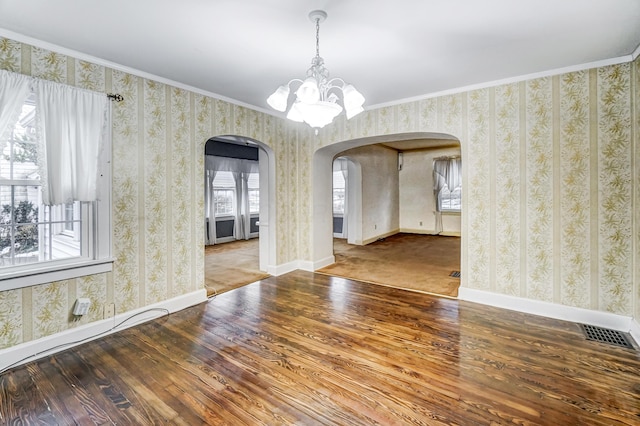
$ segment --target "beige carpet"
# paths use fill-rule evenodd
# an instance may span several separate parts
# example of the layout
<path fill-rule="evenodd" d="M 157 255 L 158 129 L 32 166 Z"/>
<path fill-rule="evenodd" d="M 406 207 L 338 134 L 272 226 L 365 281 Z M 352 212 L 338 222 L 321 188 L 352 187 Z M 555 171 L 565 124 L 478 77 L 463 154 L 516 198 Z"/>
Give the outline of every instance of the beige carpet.
<path fill-rule="evenodd" d="M 250 240 L 242 240 L 205 247 L 205 286 L 209 296 L 222 293 L 262 279 L 271 276 L 259 270 L 259 239 L 255 238 Z"/>
<path fill-rule="evenodd" d="M 348 245 L 344 239 L 334 239 L 334 251 L 336 263 L 315 272 L 379 284 L 451 297 L 457 297 L 460 279 L 449 276 L 452 272 L 460 270 L 460 238 L 439 236 L 411 234 L 398 234 L 365 246 Z"/>

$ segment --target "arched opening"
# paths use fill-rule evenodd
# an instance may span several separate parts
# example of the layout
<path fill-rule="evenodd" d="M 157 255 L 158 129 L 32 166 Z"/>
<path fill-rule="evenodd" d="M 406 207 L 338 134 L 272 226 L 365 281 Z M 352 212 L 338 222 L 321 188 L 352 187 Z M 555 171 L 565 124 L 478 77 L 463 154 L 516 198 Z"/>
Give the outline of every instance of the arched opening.
<path fill-rule="evenodd" d="M 205 254 L 205 285 L 210 293 L 225 291 L 257 280 L 272 273 L 275 269 L 275 260 L 276 247 L 275 228 L 271 223 L 275 218 L 275 203 L 269 201 L 275 200 L 275 157 L 271 148 L 260 141 L 245 137 L 232 135 L 221 135 L 209 139 L 205 145 L 205 241 L 206 247 Z M 217 272 L 233 274 L 233 278 L 224 280 L 229 283 L 221 286 L 214 276 Z M 248 242 L 244 244 L 229 244 L 227 249 L 220 243 L 238 240 Z M 223 187 L 214 186 L 214 179 L 217 186 L 222 182 Z M 222 211 L 226 213 L 216 215 L 216 211 Z M 217 168 L 225 171 L 218 174 Z M 224 188 L 225 177 L 228 182 Z M 213 156 L 218 160 L 214 163 Z M 219 253 L 225 252 L 224 256 Z"/>
<path fill-rule="evenodd" d="M 335 166 L 335 160 L 339 158 L 348 165 L 345 201 L 348 205 L 344 218 L 348 243 L 361 246 L 376 245 L 385 240 L 386 248 L 393 242 L 406 241 L 426 243 L 431 251 L 431 245 L 443 243 L 436 249 L 442 253 L 452 247 L 450 253 L 455 259 L 443 262 L 444 258 L 432 260 L 446 270 L 446 284 L 438 285 L 432 291 L 429 283 L 424 291 L 455 297 L 460 283 L 462 234 L 462 217 L 465 213 L 460 208 L 459 190 L 448 193 L 447 203 L 440 203 L 443 191 L 436 192 L 440 198 L 434 196 L 433 168 L 436 162 L 457 158 L 458 165 L 462 154 L 460 141 L 452 135 L 437 133 L 410 133 L 345 141 L 319 149 L 314 155 L 313 256 L 315 271 L 332 265 L 321 272 L 341 270 L 334 263 L 338 254 L 338 264 L 344 261 L 343 251 L 346 241 L 334 239 L 335 226 L 337 221 L 333 206 L 336 202 L 332 181 L 337 169 L 345 166 Z M 364 281 L 381 282 L 371 268 L 372 278 Z M 405 287 L 422 291 L 420 286 Z M 349 251 L 354 255 L 361 249 Z M 334 241 L 338 244 L 334 255 Z M 393 261 L 385 258 L 381 263 Z"/>

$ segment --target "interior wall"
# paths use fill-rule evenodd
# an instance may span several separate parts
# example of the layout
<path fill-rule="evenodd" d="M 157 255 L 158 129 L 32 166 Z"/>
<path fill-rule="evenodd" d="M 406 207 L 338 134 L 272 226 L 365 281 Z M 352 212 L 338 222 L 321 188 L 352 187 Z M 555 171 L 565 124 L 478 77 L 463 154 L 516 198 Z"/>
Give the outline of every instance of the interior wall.
<path fill-rule="evenodd" d="M 320 133 L 321 142 L 315 144 L 317 149 L 345 141 L 411 132 L 439 132 L 454 135 L 460 140 L 463 159 L 463 198 L 462 231 L 462 285 L 475 289 L 628 316 L 633 315 L 637 297 L 633 277 L 633 188 L 631 63 L 622 63 L 417 101 L 366 111 L 348 122 L 343 116 Z M 300 231 L 311 236 L 302 243 L 316 247 L 321 229 L 309 227 Z M 303 181 L 300 191 L 312 188 L 312 181 Z M 310 221 L 316 217 L 314 210 L 304 210 Z"/>
<path fill-rule="evenodd" d="M 634 148 L 632 158 L 634 162 L 634 183 L 635 187 L 634 210 L 635 214 L 634 219 L 635 250 L 634 263 L 634 282 L 635 288 L 633 292 L 633 299 L 635 303 L 634 317 L 636 321 L 640 321 L 640 55 L 633 63 L 632 67 L 633 73 L 632 86 L 633 84 L 633 102 L 632 107 L 633 115 L 632 122 L 634 125 Z"/>
<path fill-rule="evenodd" d="M 370 145 L 345 151 L 341 156 L 346 156 L 350 160 L 359 164 L 361 176 L 361 187 L 356 190 L 360 192 L 362 220 L 355 225 L 361 230 L 352 230 L 357 234 L 361 234 L 361 240 L 355 240 L 355 244 L 368 244 L 382 237 L 394 234 L 399 231 L 399 201 L 397 151 L 389 148 L 374 145 Z M 349 233 L 353 231 L 349 229 Z"/>
<path fill-rule="evenodd" d="M 296 127 L 285 124 L 284 120 L 197 93 L 9 39 L 0 37 L 0 68 L 11 71 L 105 93 L 114 92 L 124 96 L 124 102 L 113 103 L 113 255 L 115 259 L 113 272 L 15 290 L 0 292 L 0 349 L 12 346 L 101 319 L 103 305 L 114 303 L 117 314 L 192 292 L 204 287 L 204 260 L 204 198 L 203 194 L 204 144 L 212 136 L 234 134 L 260 141 L 273 149 L 278 163 L 279 183 L 274 199 L 278 209 L 278 218 L 271 224 L 276 230 L 277 263 L 286 263 L 299 258 L 297 234 L 289 231 L 289 223 L 297 224 L 297 167 L 301 147 L 290 140 L 296 140 Z M 73 322 L 70 313 L 77 297 L 89 297 L 92 303 L 90 312 L 79 321 Z"/>
<path fill-rule="evenodd" d="M 433 190 L 433 159 L 439 157 L 460 155 L 460 148 L 442 148 L 436 149 L 405 151 L 403 155 L 402 168 L 399 173 L 399 202 L 400 228 L 401 232 L 424 234 L 436 234 L 435 217 L 436 206 Z M 443 235 L 452 235 L 459 236 L 461 231 L 461 213 L 444 213 L 442 217 Z"/>

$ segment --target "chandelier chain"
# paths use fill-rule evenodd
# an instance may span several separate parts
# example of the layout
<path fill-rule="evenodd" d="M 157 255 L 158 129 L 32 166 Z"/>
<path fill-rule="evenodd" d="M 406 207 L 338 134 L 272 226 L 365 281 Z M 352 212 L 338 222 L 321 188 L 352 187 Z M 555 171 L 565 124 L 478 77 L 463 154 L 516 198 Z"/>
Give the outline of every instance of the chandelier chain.
<path fill-rule="evenodd" d="M 316 57 L 319 57 L 319 34 L 320 20 L 318 17 L 316 20 Z"/>

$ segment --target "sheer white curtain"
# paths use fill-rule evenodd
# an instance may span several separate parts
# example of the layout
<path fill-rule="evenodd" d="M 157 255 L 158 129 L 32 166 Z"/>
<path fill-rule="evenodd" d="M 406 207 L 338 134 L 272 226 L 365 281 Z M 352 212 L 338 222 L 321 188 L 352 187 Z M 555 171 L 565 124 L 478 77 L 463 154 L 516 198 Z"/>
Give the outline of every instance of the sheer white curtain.
<path fill-rule="evenodd" d="M 31 78 L 27 76 L 2 70 L 0 70 L 0 153 L 4 145 L 3 145 L 9 138 L 16 122 L 20 114 L 22 105 L 29 95 Z"/>
<path fill-rule="evenodd" d="M 205 156 L 205 225 L 206 229 L 205 236 L 205 245 L 211 245 L 215 244 L 216 240 L 215 204 L 214 203 L 214 187 L 213 185 L 216 174 L 214 157 L 210 156 Z"/>
<path fill-rule="evenodd" d="M 96 193 L 99 164 L 99 156 L 103 140 L 108 109 L 108 100 L 105 95 L 43 80 L 35 80 L 34 89 L 36 96 L 36 108 L 39 119 L 38 124 L 40 151 L 43 155 L 39 156 L 42 183 L 43 203 L 49 205 L 69 203 L 73 201 L 94 201 L 98 198 Z"/>
<path fill-rule="evenodd" d="M 348 199 L 349 195 L 348 186 L 348 160 L 345 158 L 337 158 L 334 162 L 333 167 L 333 171 L 341 171 L 345 183 L 344 188 L 344 205 L 343 210 L 342 233 L 342 238 L 348 238 Z"/>
<path fill-rule="evenodd" d="M 234 238 L 248 240 L 250 237 L 250 216 L 249 203 L 248 186 L 249 172 L 241 171 L 233 172 L 236 188 L 236 205 L 234 225 Z"/>
<path fill-rule="evenodd" d="M 443 232 L 442 218 L 441 191 L 447 186 L 451 192 L 461 184 L 461 158 L 457 157 L 447 157 L 445 158 L 438 158 L 434 160 L 433 167 L 433 189 L 434 193 L 436 210 L 435 213 L 435 228 L 437 234 Z"/>
<path fill-rule="evenodd" d="M 248 188 L 249 173 L 259 173 L 259 165 L 257 161 L 246 160 L 207 155 L 205 158 L 205 216 L 208 220 L 209 228 L 208 230 L 209 238 L 206 244 L 211 245 L 216 243 L 214 191 L 213 182 L 217 172 L 222 171 L 228 171 L 233 173 L 235 183 L 236 201 L 234 221 L 234 238 L 239 239 L 249 239 L 250 235 L 250 212 Z"/>

